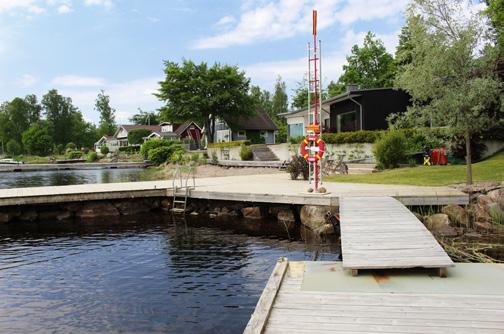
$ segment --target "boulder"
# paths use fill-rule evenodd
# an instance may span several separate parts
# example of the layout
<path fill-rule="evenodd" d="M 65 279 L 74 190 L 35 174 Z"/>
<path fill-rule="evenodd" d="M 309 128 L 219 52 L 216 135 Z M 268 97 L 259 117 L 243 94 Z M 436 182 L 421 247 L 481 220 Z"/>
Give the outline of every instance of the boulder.
<path fill-rule="evenodd" d="M 149 212 L 151 208 L 145 203 L 141 201 L 128 201 L 124 202 L 118 202 L 113 205 L 117 208 L 121 215 L 134 215 L 142 213 Z"/>
<path fill-rule="evenodd" d="M 160 206 L 162 210 L 167 212 L 171 209 L 172 205 L 172 202 L 168 199 L 164 199 L 160 202 Z"/>
<path fill-rule="evenodd" d="M 491 223 L 487 222 L 475 221 L 474 224 L 475 228 L 480 231 L 488 231 L 492 230 L 492 226 L 493 227 Z"/>
<path fill-rule="evenodd" d="M 501 189 L 495 189 L 488 192 L 487 195 L 493 202 L 498 202 L 499 198 L 501 195 Z"/>
<path fill-rule="evenodd" d="M 465 227 L 469 227 L 470 225 L 469 215 L 467 213 L 465 209 L 458 205 L 454 204 L 449 205 L 442 208 L 442 213 L 447 214 L 450 220 L 450 221 L 458 225 L 464 226 Z"/>
<path fill-rule="evenodd" d="M 244 217 L 247 218 L 254 219 L 258 219 L 262 218 L 260 207 L 244 207 L 246 208 L 242 208 L 241 211 Z"/>
<path fill-rule="evenodd" d="M 56 211 L 42 211 L 38 213 L 38 219 L 41 221 L 52 221 L 56 220 L 57 216 L 59 215 L 64 211 L 58 211 L 54 210 Z"/>
<path fill-rule="evenodd" d="M 273 207 L 269 207 L 268 212 L 269 215 L 274 216 L 278 216 L 279 211 L 290 210 L 288 206 L 271 206 Z"/>
<path fill-rule="evenodd" d="M 420 214 L 421 213 L 414 212 L 413 213 L 417 219 L 423 223 L 425 218 L 425 217 Z"/>
<path fill-rule="evenodd" d="M 433 233 L 439 236 L 448 237 L 454 237 L 458 235 L 457 231 L 452 227 L 450 225 L 450 221 L 448 215 L 442 213 L 440 214 L 435 214 L 427 217 L 425 223 L 429 230 Z"/>
<path fill-rule="evenodd" d="M 28 222 L 33 222 L 37 220 L 38 216 L 37 212 L 34 210 L 24 211 L 19 217 L 20 222 L 21 221 Z"/>
<path fill-rule="evenodd" d="M 326 214 L 331 211 L 331 207 L 327 206 L 308 205 L 304 205 L 301 209 L 300 215 L 301 223 L 313 231 L 315 231 L 326 223 Z"/>
<path fill-rule="evenodd" d="M 295 221 L 295 217 L 292 211 L 288 209 L 283 209 L 277 212 L 277 219 L 279 222 L 290 223 L 294 223 Z"/>
<path fill-rule="evenodd" d="M 326 235 L 333 234 L 335 233 L 334 228 L 332 224 L 323 224 L 322 226 L 318 227 L 315 231 L 317 234 L 321 236 Z"/>
<path fill-rule="evenodd" d="M 73 213 L 69 211 L 64 211 L 62 212 L 56 216 L 56 219 L 59 221 L 68 220 L 66 219 L 71 219 L 73 217 Z"/>
<path fill-rule="evenodd" d="M 488 213 L 489 211 L 489 206 L 493 204 L 494 202 L 490 196 L 488 195 L 479 195 L 477 199 L 477 205 L 482 208 Z"/>
<path fill-rule="evenodd" d="M 116 217 L 120 215 L 120 214 L 116 207 L 110 203 L 106 202 L 89 202 L 91 203 L 86 203 L 83 207 L 76 212 L 76 217 L 82 219 L 108 218 L 112 217 Z"/>
<path fill-rule="evenodd" d="M 487 222 L 491 221 L 491 218 L 486 208 L 481 206 L 478 204 L 474 204 L 470 206 L 470 209 L 473 215 L 475 221 L 483 222 Z"/>
<path fill-rule="evenodd" d="M 1 212 L 0 215 L 0 223 L 8 223 L 12 218 L 12 217 L 9 213 L 5 213 Z"/>

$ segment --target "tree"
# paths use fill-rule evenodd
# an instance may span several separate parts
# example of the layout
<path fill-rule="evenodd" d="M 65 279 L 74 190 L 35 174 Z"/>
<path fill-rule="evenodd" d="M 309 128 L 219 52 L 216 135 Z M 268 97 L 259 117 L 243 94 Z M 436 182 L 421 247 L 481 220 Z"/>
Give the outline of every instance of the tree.
<path fill-rule="evenodd" d="M 364 39 L 363 46 L 354 45 L 351 50 L 351 55 L 346 57 L 348 64 L 343 66 L 343 73 L 338 80 L 337 85 L 340 87 L 335 91 L 344 92 L 346 85 L 353 84 L 357 84 L 362 88 L 369 88 L 392 87 L 395 74 L 395 66 L 393 56 L 387 52 L 383 42 L 372 33 L 368 32 Z"/>
<path fill-rule="evenodd" d="M 166 61 L 164 70 L 165 78 L 160 84 L 160 88 L 156 96 L 167 105 L 160 108 L 161 118 L 171 120 L 191 120 L 204 123 L 208 142 L 213 143 L 215 118 L 234 118 L 245 115 L 251 115 L 254 111 L 253 101 L 249 94 L 249 79 L 245 77 L 245 73 L 234 66 L 215 64 L 209 68 L 205 62 L 198 65 L 191 61 L 185 59 L 182 64 Z"/>
<path fill-rule="evenodd" d="M 259 86 L 251 86 L 250 91 L 250 95 L 254 105 L 256 109 L 258 108 L 263 110 L 268 113 L 268 115 L 272 116 L 272 99 L 271 94 L 270 92 L 266 90 L 262 90 Z"/>
<path fill-rule="evenodd" d="M 11 139 L 7 142 L 6 147 L 6 151 L 11 155 L 18 155 L 22 153 L 22 148 L 20 144 L 15 140 L 13 139 Z"/>
<path fill-rule="evenodd" d="M 274 93 L 272 99 L 272 107 L 271 116 L 276 125 L 278 129 L 277 136 L 277 140 L 281 142 L 285 142 L 287 138 L 287 125 L 284 118 L 278 115 L 280 114 L 288 112 L 288 97 L 286 91 L 286 85 L 284 81 L 283 82 L 280 76 L 278 76 L 276 81 Z"/>
<path fill-rule="evenodd" d="M 160 123 L 160 116 L 157 112 L 151 111 L 152 112 L 143 111 L 142 109 L 138 108 L 139 113 L 134 115 L 130 119 L 130 120 L 133 124 L 142 125 L 156 125 Z M 170 121 L 169 119 L 165 119 L 166 121 Z"/>
<path fill-rule="evenodd" d="M 22 141 L 25 149 L 28 153 L 33 154 L 44 156 L 50 153 L 53 146 L 53 142 L 47 125 L 44 121 L 33 125 L 27 130 L 23 133 L 22 137 Z"/>
<path fill-rule="evenodd" d="M 399 67 L 403 66 L 412 62 L 412 57 L 413 45 L 411 41 L 411 32 L 410 27 L 407 23 L 406 25 L 402 27 L 399 37 L 399 42 L 396 48 L 395 59 L 396 66 Z"/>
<path fill-rule="evenodd" d="M 464 135 L 466 143 L 467 185 L 472 183 L 472 168 L 471 138 L 502 116 L 502 106 L 498 111 L 492 106 L 499 105 L 500 83 L 495 77 L 492 68 L 485 65 L 489 63 L 486 55 L 478 57 L 474 51 L 481 42 L 483 27 L 477 13 L 469 19 L 461 20 L 463 9 L 460 3 L 446 0 L 415 0 L 408 10 L 408 25 L 411 32 L 412 54 L 412 62 L 403 66 L 397 77 L 397 85 L 410 93 L 413 104 L 405 115 L 411 119 L 423 121 L 429 119 L 441 124 L 449 126 L 455 135 Z"/>
<path fill-rule="evenodd" d="M 128 142 L 132 145 L 138 145 L 143 143 L 144 141 L 143 137 L 144 138 L 148 136 L 152 133 L 150 130 L 146 129 L 135 129 L 128 132 Z"/>
<path fill-rule="evenodd" d="M 493 38 L 497 45 L 500 56 L 504 56 L 504 0 L 485 0 L 488 6 L 485 12 L 490 21 L 492 28 L 492 32 Z"/>
<path fill-rule="evenodd" d="M 61 96 L 56 89 L 52 89 L 42 97 L 42 104 L 46 118 L 50 125 L 54 144 L 65 144 L 71 141 L 74 141 L 72 134 L 72 115 L 77 112 L 76 106 L 74 107 L 70 98 Z"/>
<path fill-rule="evenodd" d="M 115 117 L 115 109 L 111 108 L 110 103 L 110 99 L 108 95 L 105 95 L 105 91 L 101 90 L 96 99 L 95 104 L 95 110 L 100 113 L 99 132 L 99 136 L 107 135 L 111 135 L 115 132 L 116 128 Z"/>

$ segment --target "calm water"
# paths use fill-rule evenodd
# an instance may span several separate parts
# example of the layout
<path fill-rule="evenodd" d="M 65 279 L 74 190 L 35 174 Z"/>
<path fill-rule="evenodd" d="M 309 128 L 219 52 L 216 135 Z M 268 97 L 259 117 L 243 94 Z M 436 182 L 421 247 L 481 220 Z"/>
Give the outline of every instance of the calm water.
<path fill-rule="evenodd" d="M 108 226 L 98 225 L 66 224 L 0 225 L 0 333 L 140 332 L 187 333 L 239 333 L 244 329 L 277 258 L 284 255 L 293 260 L 312 259 L 316 250 L 301 243 L 263 237 L 254 237 L 215 228 L 172 222 L 159 215 L 146 215 L 137 221 L 131 218 Z M 337 254 L 322 250 L 320 260 L 336 260 Z"/>
<path fill-rule="evenodd" d="M 6 172 L 0 173 L 0 189 L 27 187 L 35 187 L 59 185 L 87 184 L 94 183 L 105 183 L 154 180 L 157 175 L 150 170 L 138 169 L 97 169 L 95 170 L 78 170 L 56 171 L 20 172 Z"/>

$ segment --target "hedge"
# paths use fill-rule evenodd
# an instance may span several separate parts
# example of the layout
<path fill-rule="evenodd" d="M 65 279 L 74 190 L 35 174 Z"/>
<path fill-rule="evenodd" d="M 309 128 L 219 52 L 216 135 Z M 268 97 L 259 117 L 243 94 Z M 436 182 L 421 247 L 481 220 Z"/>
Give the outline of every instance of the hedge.
<path fill-rule="evenodd" d="M 132 154 L 135 153 L 140 152 L 140 147 L 142 146 L 121 146 L 123 147 L 119 147 L 118 150 L 119 152 L 123 152 L 128 154 Z"/>
<path fill-rule="evenodd" d="M 363 130 L 361 131 L 344 132 L 336 133 L 322 133 L 322 139 L 328 144 L 333 144 L 356 143 L 374 143 L 377 139 L 381 137 L 383 131 L 375 131 Z"/>
<path fill-rule="evenodd" d="M 243 144 L 248 145 L 250 142 L 247 140 L 244 140 L 240 141 L 232 141 L 228 142 L 212 143 L 208 144 L 207 148 L 226 148 L 240 146 Z"/>

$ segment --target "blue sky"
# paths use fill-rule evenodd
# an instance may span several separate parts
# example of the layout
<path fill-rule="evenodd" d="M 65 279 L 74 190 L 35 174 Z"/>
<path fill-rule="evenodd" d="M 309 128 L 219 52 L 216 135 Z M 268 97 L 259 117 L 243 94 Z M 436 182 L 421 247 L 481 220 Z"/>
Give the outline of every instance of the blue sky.
<path fill-rule="evenodd" d="M 152 94 L 163 76 L 163 60 L 179 61 L 184 58 L 211 63 L 216 62 L 238 65 L 251 78 L 252 83 L 271 90 L 278 74 L 287 82 L 289 94 L 306 72 L 306 43 L 311 39 L 311 9 L 316 8 L 319 13 L 319 36 L 323 44 L 324 81 L 336 80 L 352 45 L 361 43 L 366 31 L 371 30 L 381 38 L 390 52 L 394 52 L 399 31 L 403 24 L 407 0 L 323 0 L 309 1 L 287 0 L 223 0 L 217 1 L 191 0 L 0 0 L 0 101 L 32 93 L 40 96 L 53 87 L 72 99 L 88 121 L 98 122 L 98 114 L 92 109 L 98 90 L 104 89 L 111 98 L 118 122 L 123 123 L 140 108 L 147 110 L 158 108 L 160 104 Z"/>

